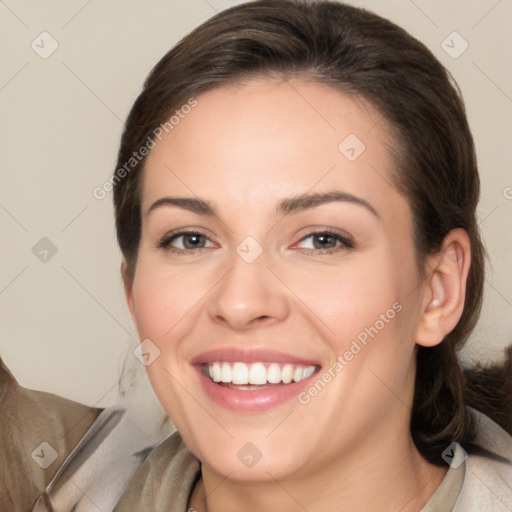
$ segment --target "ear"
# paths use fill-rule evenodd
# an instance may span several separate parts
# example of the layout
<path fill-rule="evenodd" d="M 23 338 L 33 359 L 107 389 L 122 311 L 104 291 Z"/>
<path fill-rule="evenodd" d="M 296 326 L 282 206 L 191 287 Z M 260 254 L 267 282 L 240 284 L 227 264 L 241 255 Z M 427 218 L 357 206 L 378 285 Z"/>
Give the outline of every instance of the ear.
<path fill-rule="evenodd" d="M 445 336 L 455 328 L 462 314 L 464 306 L 466 289 L 466 283 L 471 261 L 471 249 L 469 237 L 466 231 L 460 227 L 449 232 L 446 236 L 439 252 L 428 259 L 427 264 L 428 273 L 424 286 L 422 312 L 415 339 L 417 344 L 428 347 L 434 346 L 442 342 Z"/>
<path fill-rule="evenodd" d="M 129 268 L 127 263 L 124 260 L 121 266 L 121 273 L 123 281 L 126 300 L 129 309 L 133 324 L 136 326 L 135 317 L 135 309 L 133 293 L 133 275 L 129 272 Z"/>

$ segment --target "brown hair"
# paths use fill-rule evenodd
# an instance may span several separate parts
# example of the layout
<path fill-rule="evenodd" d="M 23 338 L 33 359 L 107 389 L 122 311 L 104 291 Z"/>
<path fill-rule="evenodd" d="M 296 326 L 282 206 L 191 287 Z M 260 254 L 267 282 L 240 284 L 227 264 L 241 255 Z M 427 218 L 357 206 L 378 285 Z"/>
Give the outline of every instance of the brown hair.
<path fill-rule="evenodd" d="M 434 463 L 442 464 L 441 453 L 451 442 L 468 443 L 474 436 L 474 428 L 464 400 L 465 381 L 455 354 L 464 343 L 476 323 L 481 308 L 485 251 L 481 241 L 475 215 L 479 194 L 479 179 L 472 136 L 469 129 L 460 92 L 448 72 L 425 46 L 393 23 L 365 10 L 331 1 L 308 2 L 299 0 L 261 0 L 240 5 L 219 13 L 191 32 L 160 60 L 149 75 L 127 119 L 118 156 L 118 170 L 153 136 L 155 128 L 167 121 L 173 112 L 192 98 L 214 87 L 257 76 L 289 78 L 296 77 L 327 84 L 344 93 L 365 98 L 380 110 L 396 141 L 393 152 L 396 165 L 395 185 L 411 204 L 419 270 L 425 275 L 425 256 L 439 251 L 445 236 L 453 228 L 464 228 L 470 236 L 472 263 L 468 278 L 466 299 L 462 316 L 454 330 L 439 345 L 432 348 L 418 347 L 416 387 L 411 422 L 412 436 L 423 456 Z M 128 276 L 133 278 L 141 230 L 141 187 L 144 163 L 143 158 L 114 188 L 114 195 L 118 241 L 125 259 Z"/>

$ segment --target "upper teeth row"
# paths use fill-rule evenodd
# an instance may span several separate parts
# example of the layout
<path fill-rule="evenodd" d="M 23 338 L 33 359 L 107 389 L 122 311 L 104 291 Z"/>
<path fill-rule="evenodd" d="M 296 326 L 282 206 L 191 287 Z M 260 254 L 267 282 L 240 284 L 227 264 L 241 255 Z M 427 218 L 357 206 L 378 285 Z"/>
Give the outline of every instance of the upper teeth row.
<path fill-rule="evenodd" d="M 298 382 L 312 375 L 315 371 L 315 365 L 309 366 L 286 364 L 282 367 L 277 363 L 271 363 L 267 369 L 266 364 L 259 362 L 248 364 L 241 362 L 215 362 L 207 365 L 209 376 L 215 382 L 231 383 L 237 385 L 245 385 L 249 384 L 262 385 L 268 383 L 276 384 L 280 382 L 287 384 L 293 381 Z"/>

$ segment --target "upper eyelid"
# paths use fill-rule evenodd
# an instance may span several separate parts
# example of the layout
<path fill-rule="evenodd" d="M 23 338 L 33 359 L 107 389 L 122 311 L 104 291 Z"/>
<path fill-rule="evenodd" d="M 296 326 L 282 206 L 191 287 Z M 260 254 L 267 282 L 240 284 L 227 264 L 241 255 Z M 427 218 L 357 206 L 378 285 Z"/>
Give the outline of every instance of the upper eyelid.
<path fill-rule="evenodd" d="M 160 239 L 165 239 L 190 234 L 198 234 L 206 237 L 211 239 L 211 236 L 205 232 L 202 228 L 190 227 L 192 228 L 184 228 L 180 229 L 172 230 L 164 234 Z"/>

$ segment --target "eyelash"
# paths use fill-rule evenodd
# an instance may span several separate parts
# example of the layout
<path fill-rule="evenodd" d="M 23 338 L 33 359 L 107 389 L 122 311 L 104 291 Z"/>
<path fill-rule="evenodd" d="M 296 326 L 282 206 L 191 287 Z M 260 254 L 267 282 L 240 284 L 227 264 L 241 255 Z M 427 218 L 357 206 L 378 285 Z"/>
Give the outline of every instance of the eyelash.
<path fill-rule="evenodd" d="M 301 242 L 313 236 L 326 235 L 333 238 L 341 243 L 341 246 L 325 249 L 302 249 L 298 251 L 302 254 L 309 254 L 313 253 L 318 254 L 330 254 L 344 250 L 348 250 L 356 248 L 354 242 L 350 239 L 330 230 L 318 230 L 310 233 L 303 237 L 299 242 Z M 170 246 L 170 244 L 178 238 L 189 235 L 198 235 L 207 239 L 206 235 L 196 231 L 178 231 L 167 234 L 158 244 L 158 248 L 171 252 L 175 254 L 181 255 L 202 250 L 208 248 L 200 247 L 189 249 L 182 249 Z"/>

